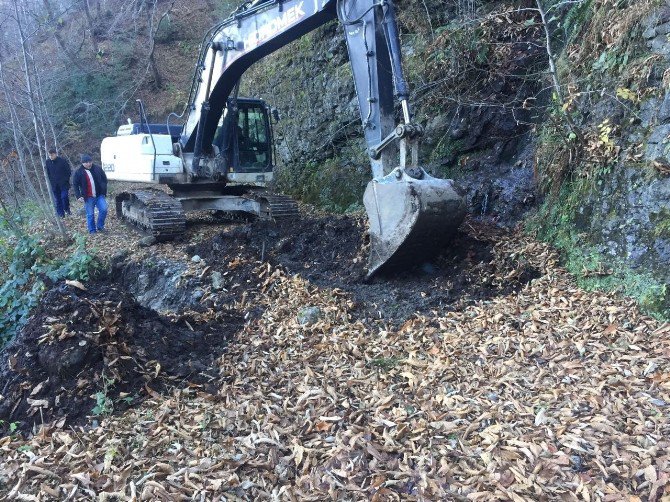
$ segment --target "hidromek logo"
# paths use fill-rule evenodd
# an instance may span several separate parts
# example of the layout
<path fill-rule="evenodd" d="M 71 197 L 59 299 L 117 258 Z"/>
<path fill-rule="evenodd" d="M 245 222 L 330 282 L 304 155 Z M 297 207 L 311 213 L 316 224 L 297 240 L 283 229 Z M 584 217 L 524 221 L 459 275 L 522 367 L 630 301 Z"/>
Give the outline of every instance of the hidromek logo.
<path fill-rule="evenodd" d="M 280 18 L 273 19 L 262 26 L 254 33 L 250 34 L 246 39 L 244 44 L 245 50 L 259 45 L 265 41 L 271 38 L 277 33 L 300 20 L 305 14 L 303 7 L 304 2 L 302 2 L 286 10 Z"/>

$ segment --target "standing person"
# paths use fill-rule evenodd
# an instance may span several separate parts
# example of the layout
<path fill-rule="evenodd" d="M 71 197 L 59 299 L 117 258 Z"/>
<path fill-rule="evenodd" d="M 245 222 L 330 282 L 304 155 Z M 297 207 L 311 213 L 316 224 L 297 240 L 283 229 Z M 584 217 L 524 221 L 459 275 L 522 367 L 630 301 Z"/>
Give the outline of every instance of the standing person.
<path fill-rule="evenodd" d="M 104 232 L 104 226 L 108 208 L 106 199 L 107 189 L 107 178 L 105 173 L 99 165 L 93 164 L 91 156 L 87 154 L 81 154 L 81 165 L 75 172 L 73 179 L 75 194 L 78 200 L 83 198 L 86 212 L 88 231 L 92 234 L 98 232 Z M 98 208 L 98 214 L 97 225 L 95 219 L 95 208 Z"/>
<path fill-rule="evenodd" d="M 69 192 L 70 185 L 71 167 L 68 161 L 57 155 L 56 148 L 49 148 L 49 158 L 46 162 L 46 169 L 54 198 L 56 212 L 59 217 L 64 218 L 65 214 L 70 215 Z"/>

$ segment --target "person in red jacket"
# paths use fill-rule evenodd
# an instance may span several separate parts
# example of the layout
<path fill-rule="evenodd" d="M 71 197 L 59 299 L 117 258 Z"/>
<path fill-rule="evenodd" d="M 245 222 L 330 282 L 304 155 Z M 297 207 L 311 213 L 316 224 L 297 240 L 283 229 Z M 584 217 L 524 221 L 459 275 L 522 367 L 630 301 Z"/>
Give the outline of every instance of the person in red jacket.
<path fill-rule="evenodd" d="M 83 198 L 86 211 L 88 232 L 92 234 L 105 231 L 104 225 L 108 209 L 106 198 L 107 190 L 107 178 L 105 173 L 99 165 L 93 163 L 90 154 L 82 154 L 81 159 L 82 165 L 78 168 L 73 177 L 73 183 L 75 194 L 78 200 Z M 96 223 L 95 216 L 95 207 L 98 211 L 98 217 Z"/>

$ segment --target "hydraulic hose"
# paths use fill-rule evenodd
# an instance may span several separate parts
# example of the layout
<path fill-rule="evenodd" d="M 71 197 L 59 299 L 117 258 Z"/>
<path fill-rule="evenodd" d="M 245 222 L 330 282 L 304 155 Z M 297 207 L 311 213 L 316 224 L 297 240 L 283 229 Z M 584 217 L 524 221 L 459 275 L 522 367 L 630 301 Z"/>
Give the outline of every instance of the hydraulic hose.
<path fill-rule="evenodd" d="M 407 101 L 409 98 L 409 90 L 402 71 L 400 42 L 394 7 L 391 0 L 385 0 L 382 5 L 384 12 L 383 27 L 385 34 L 386 41 L 391 61 L 394 83 L 397 97 L 401 101 Z M 405 117 L 407 122 L 408 117 Z"/>

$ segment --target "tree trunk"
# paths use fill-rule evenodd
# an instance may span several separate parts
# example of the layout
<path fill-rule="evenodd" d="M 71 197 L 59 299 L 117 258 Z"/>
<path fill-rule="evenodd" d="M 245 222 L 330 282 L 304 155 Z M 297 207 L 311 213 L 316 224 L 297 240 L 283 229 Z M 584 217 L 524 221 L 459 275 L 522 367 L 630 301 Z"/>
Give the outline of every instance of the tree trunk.
<path fill-rule="evenodd" d="M 26 163 L 18 131 L 20 127 L 20 123 L 13 103 L 10 99 L 10 97 L 4 76 L 3 66 L 0 60 L 0 81 L 10 115 L 14 145 L 18 159 L 19 170 L 21 179 L 23 180 L 26 191 L 33 199 L 41 210 L 43 206 L 39 204 L 40 200 L 40 196 L 35 187 L 25 167 Z"/>
<path fill-rule="evenodd" d="M 28 92 L 28 102 L 29 108 L 32 118 L 42 171 L 47 187 L 49 187 L 48 175 L 45 163 L 41 160 L 46 158 L 46 152 L 43 152 L 40 143 L 40 131 L 38 123 L 36 100 L 30 70 L 31 66 L 29 63 L 29 45 L 24 32 L 17 0 L 15 0 L 14 4 L 17 26 L 20 37 L 20 42 L 23 59 L 25 80 Z M 54 215 L 54 219 L 57 227 L 63 236 L 67 235 L 66 229 L 58 215 Z M 55 207 L 55 198 L 52 190 L 48 189 L 47 190 L 52 207 Z"/>
<path fill-rule="evenodd" d="M 154 27 L 154 18 L 157 7 L 157 1 L 153 0 L 151 9 L 147 9 L 147 20 L 148 34 L 150 42 L 150 51 L 148 57 L 149 65 L 154 78 L 154 87 L 158 89 L 162 87 L 162 79 L 155 60 L 155 37 L 158 29 L 162 21 L 168 14 L 172 8 L 173 4 L 172 3 L 161 17 Z"/>
<path fill-rule="evenodd" d="M 95 21 L 91 13 L 89 4 L 89 0 L 84 0 L 83 2 L 85 14 L 86 16 L 89 28 L 91 41 L 93 45 L 93 49 L 96 55 L 100 52 L 97 40 L 97 36 L 96 32 L 97 28 Z"/>
<path fill-rule="evenodd" d="M 152 72 L 154 79 L 154 87 L 159 90 L 162 86 L 162 78 L 157 67 L 154 56 L 153 47 L 152 51 L 149 57 L 150 67 L 151 65 Z"/>
<path fill-rule="evenodd" d="M 583 136 L 580 129 L 577 127 L 569 113 L 565 108 L 565 100 L 562 88 L 560 83 L 554 58 L 551 40 L 551 32 L 546 17 L 546 13 L 541 0 L 536 0 L 538 11 L 541 17 L 545 35 L 546 50 L 548 57 L 549 68 L 554 90 L 561 110 L 569 129 L 574 135 L 580 145 L 583 143 Z"/>

